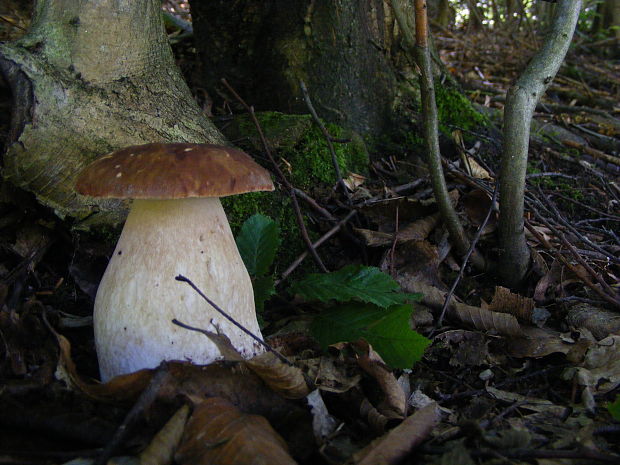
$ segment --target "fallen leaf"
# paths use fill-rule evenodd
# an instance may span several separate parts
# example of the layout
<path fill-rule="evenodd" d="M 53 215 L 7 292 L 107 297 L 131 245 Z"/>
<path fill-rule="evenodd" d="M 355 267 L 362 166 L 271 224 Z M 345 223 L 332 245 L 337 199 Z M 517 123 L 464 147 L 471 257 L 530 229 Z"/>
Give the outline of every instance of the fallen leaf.
<path fill-rule="evenodd" d="M 400 419 L 404 418 L 406 411 L 406 396 L 401 386 L 398 382 L 392 371 L 388 369 L 385 363 L 377 352 L 375 352 L 367 341 L 361 339 L 352 343 L 358 352 L 357 362 L 361 368 L 375 380 L 379 386 L 384 396 L 382 403 L 376 407 L 382 414 L 391 419 L 396 418 Z"/>
<path fill-rule="evenodd" d="M 551 414 L 556 417 L 560 418 L 564 418 L 569 411 L 569 408 L 557 405 L 547 399 L 543 399 L 525 396 L 517 393 L 505 391 L 488 386 L 487 385 L 486 390 L 493 398 L 510 403 L 519 403 L 521 408 L 530 410 L 536 412 L 542 412 Z"/>
<path fill-rule="evenodd" d="M 307 395 L 307 402 L 311 409 L 313 432 L 318 445 L 323 444 L 324 440 L 334 432 L 338 423 L 334 417 L 330 415 L 318 388 Z"/>
<path fill-rule="evenodd" d="M 176 449 L 180 441 L 184 431 L 185 425 L 189 416 L 190 410 L 189 405 L 184 405 L 175 412 L 175 413 L 158 433 L 154 437 L 146 448 L 139 454 L 140 463 L 147 465 L 169 465 L 172 461 Z"/>
<path fill-rule="evenodd" d="M 533 299 L 516 294 L 504 287 L 500 286 L 496 286 L 494 295 L 488 309 L 490 311 L 510 314 L 525 322 L 531 323 L 533 318 L 534 303 Z"/>
<path fill-rule="evenodd" d="M 620 334 L 620 316 L 617 312 L 613 312 L 583 303 L 572 306 L 568 311 L 566 318 L 566 322 L 571 326 L 577 328 L 587 328 L 597 340 L 603 339 L 611 334 Z"/>
<path fill-rule="evenodd" d="M 403 459 L 416 447 L 420 444 L 428 437 L 440 420 L 440 413 L 435 402 L 423 408 L 405 419 L 402 423 L 380 438 L 377 439 L 360 451 L 354 454 L 347 464 L 358 465 L 389 465 L 399 463 Z"/>
<path fill-rule="evenodd" d="M 180 465 L 239 465 L 264 463 L 274 465 L 292 465 L 296 463 L 291 457 L 288 452 L 286 443 L 273 429 L 266 419 L 258 415 L 244 414 L 229 402 L 221 398 L 207 398 L 196 406 L 186 426 L 181 443 L 175 455 L 175 461 Z"/>
<path fill-rule="evenodd" d="M 305 397 L 309 394 L 310 390 L 307 384 L 303 373 L 301 369 L 295 366 L 288 365 L 281 360 L 272 352 L 266 352 L 245 361 L 245 365 L 260 377 L 273 391 L 278 393 L 287 399 L 300 399 Z"/>
<path fill-rule="evenodd" d="M 403 227 L 399 227 L 398 233 L 391 232 L 391 233 L 359 228 L 354 228 L 355 232 L 360 235 L 365 242 L 367 246 L 372 247 L 387 246 L 393 244 L 395 235 L 397 243 L 401 243 L 411 241 L 423 241 L 432 232 L 440 221 L 440 217 L 439 213 L 435 213 L 408 224 Z"/>

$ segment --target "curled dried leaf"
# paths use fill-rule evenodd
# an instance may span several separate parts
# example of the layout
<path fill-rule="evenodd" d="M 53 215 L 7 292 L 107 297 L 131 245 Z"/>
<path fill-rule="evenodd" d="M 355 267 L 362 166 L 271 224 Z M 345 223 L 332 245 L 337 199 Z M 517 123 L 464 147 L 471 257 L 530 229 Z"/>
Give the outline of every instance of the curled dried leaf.
<path fill-rule="evenodd" d="M 265 352 L 249 360 L 245 361 L 246 366 L 252 370 L 257 375 L 274 391 L 288 399 L 300 399 L 306 397 L 310 391 L 303 374 L 302 370 L 298 367 L 289 365 L 283 362 L 271 352 Z"/>
<path fill-rule="evenodd" d="M 386 465 L 398 463 L 412 451 L 417 446 L 427 438 L 438 423 L 440 419 L 440 412 L 436 403 L 432 403 L 407 418 L 399 425 L 354 455 L 347 463 L 358 465 Z"/>
<path fill-rule="evenodd" d="M 494 312 L 505 313 L 513 315 L 522 321 L 528 322 L 532 322 L 533 317 L 534 303 L 533 299 L 516 294 L 504 287 L 496 286 L 494 295 L 488 309 L 489 310 Z"/>
<path fill-rule="evenodd" d="M 392 419 L 396 418 L 400 419 L 404 418 L 406 410 L 406 396 L 401 386 L 392 372 L 388 368 L 378 353 L 374 351 L 367 341 L 361 339 L 351 344 L 358 350 L 357 364 L 377 382 L 384 396 L 383 400 L 377 407 L 378 411 L 387 418 Z"/>
<path fill-rule="evenodd" d="M 196 406 L 187 424 L 181 443 L 175 457 L 175 461 L 180 465 L 196 465 L 219 464 L 241 465 L 261 463 L 268 463 L 274 465 L 292 465 L 296 463 L 290 456 L 285 442 L 273 429 L 267 420 L 261 416 L 244 414 L 225 399 L 214 397 L 205 400 Z"/>
<path fill-rule="evenodd" d="M 180 441 L 184 431 L 185 425 L 189 416 L 190 410 L 189 405 L 182 405 L 168 421 L 160 431 L 155 436 L 139 456 L 141 464 L 156 465 L 167 465 L 171 463 L 176 449 Z"/>

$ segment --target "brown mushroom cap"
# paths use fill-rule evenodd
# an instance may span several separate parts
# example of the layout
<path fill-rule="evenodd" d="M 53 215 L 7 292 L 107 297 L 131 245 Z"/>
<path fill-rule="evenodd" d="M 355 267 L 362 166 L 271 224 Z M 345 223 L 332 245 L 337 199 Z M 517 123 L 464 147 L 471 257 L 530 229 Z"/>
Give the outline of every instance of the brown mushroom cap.
<path fill-rule="evenodd" d="M 76 190 L 83 195 L 105 198 L 159 199 L 170 199 L 196 197 L 221 197 L 255 191 L 270 191 L 274 189 L 269 172 L 254 162 L 250 156 L 239 150 L 229 147 L 207 144 L 171 143 L 153 143 L 127 147 L 99 158 L 85 168 L 79 176 L 76 185 Z"/>

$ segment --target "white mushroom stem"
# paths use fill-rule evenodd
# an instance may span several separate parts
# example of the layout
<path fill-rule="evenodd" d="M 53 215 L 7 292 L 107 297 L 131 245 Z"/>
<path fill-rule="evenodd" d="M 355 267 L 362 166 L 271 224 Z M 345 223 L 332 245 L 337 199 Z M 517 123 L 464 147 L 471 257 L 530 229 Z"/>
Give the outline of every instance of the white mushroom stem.
<path fill-rule="evenodd" d="M 239 323 L 257 336 L 261 336 L 255 312 L 252 283 L 240 256 L 219 198 L 191 198 L 178 200 L 135 200 L 115 250 L 100 284 L 95 301 L 94 319 L 95 339 L 102 380 L 144 368 L 155 368 L 162 360 L 188 360 L 198 364 L 209 363 L 221 357 L 218 348 L 204 335 L 178 327 L 170 321 L 175 318 L 189 325 L 227 335 L 236 349 L 247 358 L 263 351 L 259 344 L 209 306 L 194 290 L 174 279 L 179 274 L 187 276 L 212 300 Z"/>

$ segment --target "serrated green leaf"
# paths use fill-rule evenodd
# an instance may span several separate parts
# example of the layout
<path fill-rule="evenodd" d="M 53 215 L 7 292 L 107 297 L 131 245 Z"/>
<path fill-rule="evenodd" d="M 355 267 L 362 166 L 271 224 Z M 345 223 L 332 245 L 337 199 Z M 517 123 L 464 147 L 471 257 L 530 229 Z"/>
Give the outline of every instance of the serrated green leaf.
<path fill-rule="evenodd" d="M 414 306 L 408 304 L 392 306 L 386 309 L 370 304 L 358 304 L 350 303 L 329 310 L 316 317 L 311 328 L 314 336 L 324 348 L 331 344 L 344 341 L 349 342 L 364 337 L 380 355 L 387 364 L 394 368 L 411 368 L 415 362 L 420 360 L 426 347 L 430 344 L 430 340 L 410 329 L 409 319 Z"/>
<path fill-rule="evenodd" d="M 607 408 L 611 415 L 615 420 L 620 421 L 620 395 L 617 395 L 615 401 L 612 403 L 607 404 Z"/>
<path fill-rule="evenodd" d="M 270 218 L 260 214 L 255 214 L 244 222 L 236 239 L 237 246 L 248 272 L 252 277 L 266 275 L 273 261 L 280 242 L 278 225 Z"/>
<path fill-rule="evenodd" d="M 335 272 L 319 274 L 311 274 L 291 286 L 291 290 L 307 300 L 318 300 L 324 302 L 332 300 L 343 302 L 358 300 L 385 308 L 397 304 L 401 304 L 408 300 L 419 300 L 420 294 L 412 294 L 398 293 L 399 285 L 392 277 L 382 272 L 378 268 L 358 265 L 349 265 Z"/>
<path fill-rule="evenodd" d="M 256 310 L 260 312 L 263 310 L 265 301 L 275 294 L 275 288 L 274 281 L 272 276 L 262 276 L 256 278 L 252 280 Z"/>

